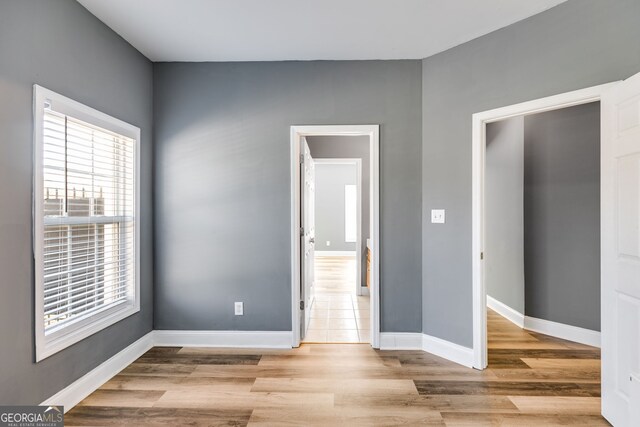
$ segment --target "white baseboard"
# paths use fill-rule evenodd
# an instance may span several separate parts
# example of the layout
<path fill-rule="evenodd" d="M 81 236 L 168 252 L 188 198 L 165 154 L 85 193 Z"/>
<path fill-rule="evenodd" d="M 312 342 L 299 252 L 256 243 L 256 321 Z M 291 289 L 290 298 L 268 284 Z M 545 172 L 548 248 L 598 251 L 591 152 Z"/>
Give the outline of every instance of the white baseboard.
<path fill-rule="evenodd" d="M 600 332 L 578 327 L 541 319 L 525 316 L 524 319 L 524 329 L 579 343 L 600 348 Z"/>
<path fill-rule="evenodd" d="M 291 348 L 292 340 L 292 331 L 188 331 L 154 330 L 154 345 L 159 346 L 202 347 L 232 347 L 255 348 Z"/>
<path fill-rule="evenodd" d="M 66 413 L 77 404 L 121 371 L 154 346 L 153 337 L 153 332 L 150 332 L 92 370 L 62 390 L 41 403 L 42 406 L 63 405 Z"/>
<path fill-rule="evenodd" d="M 487 296 L 487 306 L 496 312 L 500 315 L 513 323 L 522 329 L 524 326 L 524 314 L 519 312 L 505 304 L 488 295 Z"/>
<path fill-rule="evenodd" d="M 424 334 L 422 334 L 422 349 L 425 351 L 467 367 L 472 368 L 473 366 L 473 349 L 456 344 L 439 338 Z"/>
<path fill-rule="evenodd" d="M 356 251 L 315 251 L 315 256 L 340 257 L 356 257 Z"/>
<path fill-rule="evenodd" d="M 384 333 L 380 332 L 380 350 L 422 350 L 422 333 Z"/>
<path fill-rule="evenodd" d="M 380 333 L 380 350 L 421 350 L 449 360 L 467 367 L 472 367 L 473 363 L 473 349 L 464 347 L 439 338 L 420 333 Z"/>

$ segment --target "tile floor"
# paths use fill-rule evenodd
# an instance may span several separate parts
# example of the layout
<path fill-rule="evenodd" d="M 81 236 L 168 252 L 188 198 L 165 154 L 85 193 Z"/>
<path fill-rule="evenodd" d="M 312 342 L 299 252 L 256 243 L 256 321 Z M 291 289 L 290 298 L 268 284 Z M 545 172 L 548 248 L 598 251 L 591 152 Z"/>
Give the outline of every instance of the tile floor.
<path fill-rule="evenodd" d="M 355 257 L 335 257 L 317 256 L 315 260 L 316 287 L 314 300 L 311 307 L 311 318 L 304 342 L 325 343 L 370 343 L 370 308 L 368 296 L 357 296 L 355 292 L 356 264 Z"/>

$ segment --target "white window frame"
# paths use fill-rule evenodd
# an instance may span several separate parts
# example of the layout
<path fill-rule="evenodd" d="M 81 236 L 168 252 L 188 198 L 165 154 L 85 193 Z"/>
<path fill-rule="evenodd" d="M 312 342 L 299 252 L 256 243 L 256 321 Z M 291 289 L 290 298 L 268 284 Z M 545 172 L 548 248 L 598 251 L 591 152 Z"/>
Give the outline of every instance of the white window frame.
<path fill-rule="evenodd" d="M 33 238 L 35 265 L 35 328 L 36 362 L 40 361 L 140 311 L 140 206 L 139 202 L 140 188 L 140 129 L 132 125 L 96 110 L 38 85 L 34 85 L 34 133 L 34 145 Z M 98 312 L 67 325 L 49 336 L 45 336 L 44 305 L 44 188 L 43 178 L 44 110 L 45 102 L 49 104 L 55 111 L 130 138 L 135 139 L 134 180 L 134 203 L 135 207 L 133 223 L 134 229 L 134 266 L 135 282 L 133 296 L 125 302 Z"/>

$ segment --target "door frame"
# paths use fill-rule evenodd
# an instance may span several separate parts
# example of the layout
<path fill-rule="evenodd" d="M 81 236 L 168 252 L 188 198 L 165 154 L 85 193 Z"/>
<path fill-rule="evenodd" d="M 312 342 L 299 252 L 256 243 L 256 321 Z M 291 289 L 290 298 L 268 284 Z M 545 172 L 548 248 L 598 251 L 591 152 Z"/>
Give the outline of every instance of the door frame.
<path fill-rule="evenodd" d="M 488 361 L 486 287 L 483 255 L 485 244 L 485 195 L 486 137 L 486 124 L 518 116 L 523 116 L 555 110 L 600 101 L 603 95 L 619 82 L 613 82 L 587 88 L 485 111 L 473 114 L 472 119 L 472 258 L 472 269 L 473 341 L 473 367 L 481 370 L 487 367 Z M 610 142 L 601 134 L 601 152 L 603 146 Z M 601 165 L 601 173 L 605 172 Z M 605 181 L 601 175 L 601 183 Z M 601 118 L 603 113 L 601 108 Z"/>
<path fill-rule="evenodd" d="M 356 214 L 357 218 L 356 255 L 356 295 L 362 295 L 362 282 L 361 278 L 362 270 L 362 159 L 358 158 L 314 158 L 315 165 L 353 165 L 356 169 L 356 179 L 357 207 Z"/>
<path fill-rule="evenodd" d="M 290 130 L 290 201 L 291 227 L 290 231 L 291 279 L 292 347 L 298 347 L 300 343 L 300 311 L 299 307 L 301 278 L 300 277 L 300 265 L 301 261 L 299 231 L 301 226 L 300 209 L 300 166 L 301 142 L 303 137 L 312 136 L 369 136 L 370 145 L 370 172 L 371 176 L 370 185 L 370 245 L 372 252 L 372 259 L 370 293 L 370 315 L 371 344 L 373 348 L 379 348 L 380 321 L 379 260 L 380 262 L 379 218 L 379 125 L 293 125 Z"/>

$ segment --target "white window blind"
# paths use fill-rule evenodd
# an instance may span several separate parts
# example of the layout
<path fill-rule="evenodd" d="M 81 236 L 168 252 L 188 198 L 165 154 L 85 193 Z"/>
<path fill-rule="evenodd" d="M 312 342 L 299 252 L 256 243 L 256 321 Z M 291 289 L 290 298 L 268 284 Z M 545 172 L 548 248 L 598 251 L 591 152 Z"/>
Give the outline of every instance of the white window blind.
<path fill-rule="evenodd" d="M 41 226 L 36 231 L 36 249 L 40 256 L 39 271 L 40 285 L 38 303 L 42 347 L 53 347 L 41 353 L 44 357 L 118 320 L 117 314 L 129 315 L 136 306 L 137 296 L 136 249 L 136 139 L 67 114 L 64 101 L 71 101 L 62 97 L 61 101 L 47 99 L 41 107 L 41 142 L 36 144 L 40 163 L 40 200 L 36 200 L 36 212 Z M 90 121 L 91 114 L 77 114 Z M 83 106 L 86 113 L 96 111 Z M 55 109 L 59 103 L 61 112 Z M 73 334 L 75 339 L 66 339 Z"/>

